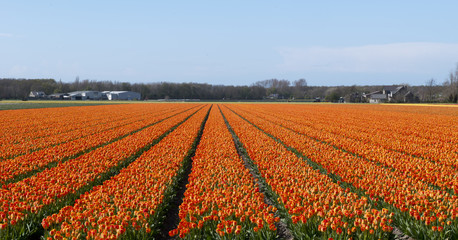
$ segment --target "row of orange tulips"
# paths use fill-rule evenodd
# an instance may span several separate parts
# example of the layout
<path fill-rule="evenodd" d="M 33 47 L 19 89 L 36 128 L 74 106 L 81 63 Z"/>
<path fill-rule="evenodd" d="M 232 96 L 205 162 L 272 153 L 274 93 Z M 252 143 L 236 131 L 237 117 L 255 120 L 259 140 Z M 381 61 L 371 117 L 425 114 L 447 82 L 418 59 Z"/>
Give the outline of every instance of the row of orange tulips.
<path fill-rule="evenodd" d="M 68 125 L 68 122 L 62 123 L 62 119 L 63 119 L 65 115 L 71 114 L 75 110 L 72 108 L 50 108 L 48 109 L 34 109 L 12 110 L 6 110 L 1 112 L 0 122 L 4 127 L 0 130 L 3 136 L 0 136 L 3 144 L 3 138 L 8 138 L 15 137 L 15 135 L 22 135 L 27 133 L 29 128 L 42 133 L 37 135 L 39 137 L 48 135 L 40 130 L 47 129 L 52 129 L 53 124 L 59 124 Z M 23 137 L 18 136 L 18 140 L 25 137 L 31 139 L 33 138 L 33 135 L 27 135 Z M 43 118 L 43 113 L 44 113 L 51 118 Z M 90 110 L 89 109 L 85 110 L 81 110 L 84 112 Z M 81 117 L 79 120 L 84 121 Z M 19 129 L 18 126 L 24 127 Z"/>
<path fill-rule="evenodd" d="M 127 167 L 121 170 L 119 174 L 81 196 L 74 205 L 63 208 L 57 213 L 43 219 L 42 225 L 46 230 L 45 237 L 52 239 L 72 238 L 81 239 L 110 239 L 122 237 L 129 239 L 133 238 L 138 239 L 146 238 L 155 232 L 159 218 L 157 209 L 163 202 L 165 192 L 172 183 L 183 164 L 183 160 L 192 146 L 204 118 L 208 111 L 208 107 L 205 107 L 168 135 L 149 150 L 144 153 Z"/>
<path fill-rule="evenodd" d="M 132 117 L 130 121 L 123 120 L 115 122 L 112 124 L 107 124 L 107 128 L 96 129 L 92 128 L 88 130 L 94 131 L 94 134 L 63 143 L 58 145 L 33 152 L 29 154 L 22 155 L 12 159 L 6 159 L 0 162 L 0 186 L 8 182 L 15 180 L 21 180 L 15 178 L 21 175 L 25 175 L 29 172 L 37 170 L 38 171 L 52 163 L 77 155 L 112 141 L 145 127 L 183 111 L 181 108 L 177 110 L 170 109 L 167 113 L 154 113 L 144 114 L 139 117 L 136 116 Z"/>
<path fill-rule="evenodd" d="M 389 237 L 392 230 L 391 221 L 391 215 L 386 209 L 380 210 L 372 208 L 367 199 L 340 187 L 327 176 L 320 173 L 312 168 L 302 159 L 262 132 L 227 109 L 223 107 L 223 113 L 247 150 L 248 154 L 257 166 L 262 176 L 279 197 L 278 201 L 282 202 L 291 216 L 292 221 L 291 228 L 297 239 L 329 238 L 340 239 L 354 238 L 359 239 L 367 238 L 374 239 Z"/>
<path fill-rule="evenodd" d="M 148 119 L 152 114 L 155 115 L 159 113 L 169 111 L 170 107 L 158 105 L 153 110 L 150 106 L 141 104 L 127 106 L 123 105 L 62 108 L 36 109 L 29 113 L 37 115 L 31 120 L 26 116 L 27 122 L 21 121 L 22 116 L 21 111 L 11 111 L 18 114 L 14 115 L 10 113 L 9 120 L 17 120 L 3 126 L 10 127 L 10 129 L 1 129 L 0 146 L 0 158 L 9 158 L 28 153 L 91 135 L 97 132 L 102 132 L 112 128 L 134 122 Z"/>
<path fill-rule="evenodd" d="M 0 140 L 2 148 L 12 150 L 3 153 L 0 157 L 4 158 L 6 153 L 17 155 L 26 152 L 32 151 L 36 149 L 59 143 L 61 138 L 66 138 L 72 131 L 84 129 L 86 127 L 90 127 L 110 122 L 103 113 L 109 113 L 111 109 L 103 106 L 98 106 L 94 109 L 77 107 L 67 108 L 34 109 L 17 111 L 8 111 L 4 114 L 9 118 L 1 122 L 7 127 L 1 130 L 2 134 Z M 116 120 L 128 117 L 122 113 L 116 116 Z M 93 110 L 92 115 L 88 112 Z M 24 112 L 28 112 L 25 117 Z M 69 118 L 73 121 L 68 121 Z"/>
<path fill-rule="evenodd" d="M 58 164 L 53 168 L 47 169 L 21 181 L 6 185 L 0 190 L 0 234 L 0 238 L 15 238 L 17 234 L 27 231 L 29 223 L 33 224 L 37 222 L 41 222 L 42 217 L 61 208 L 63 204 L 67 204 L 66 200 L 74 198 L 86 191 L 88 187 L 105 177 L 110 176 L 116 168 L 130 162 L 132 158 L 160 136 L 192 114 L 196 110 L 191 110 L 176 115 L 159 123 L 128 136 L 120 140 L 99 148 L 74 159 Z"/>
<path fill-rule="evenodd" d="M 446 237 L 453 239 L 458 236 L 456 229 L 458 212 L 458 197 L 437 189 L 426 183 L 415 179 L 401 171 L 394 169 L 387 169 L 372 162 L 355 156 L 350 153 L 312 139 L 308 137 L 244 112 L 238 111 L 245 118 L 268 133 L 276 137 L 286 145 L 294 148 L 314 162 L 319 164 L 331 173 L 341 177 L 342 181 L 347 183 L 359 190 L 376 202 L 385 206 L 396 213 L 397 223 L 403 231 L 415 238 L 442 239 Z"/>
<path fill-rule="evenodd" d="M 357 132 L 347 128 L 339 128 L 335 126 L 334 122 L 329 122 L 328 125 L 333 132 L 326 132 L 307 125 L 312 121 L 305 121 L 301 118 L 297 116 L 291 116 L 285 117 L 285 112 L 282 111 L 273 113 L 265 110 L 262 114 L 255 109 L 251 111 L 245 106 L 240 106 L 247 110 L 245 112 L 272 122 L 321 141 L 323 141 L 337 147 L 355 154 L 364 158 L 408 175 L 416 179 L 439 187 L 444 190 L 450 189 L 456 194 L 458 194 L 458 171 L 452 166 L 417 157 L 411 155 L 388 149 L 372 142 L 362 140 L 356 137 L 347 137 L 350 136 L 362 136 Z M 376 134 L 374 138 L 382 138 Z M 406 146 L 411 143 L 405 142 Z M 454 162 L 458 163 L 454 158 Z M 319 119 L 314 120 L 319 122 Z"/>
<path fill-rule="evenodd" d="M 221 238 L 226 239 L 253 239 L 257 238 L 270 239 L 276 239 L 276 228 L 275 224 L 280 219 L 274 216 L 275 208 L 264 203 L 265 196 L 261 193 L 250 172 L 245 166 L 243 161 L 238 155 L 231 135 L 226 126 L 218 107 L 213 107 L 206 123 L 202 137 L 193 160 L 192 169 L 179 213 L 180 221 L 178 227 L 168 233 L 172 236 L 178 235 L 180 238 L 193 239 Z"/>
<path fill-rule="evenodd" d="M 285 123 L 292 121 L 310 129 L 318 130 L 323 134 L 329 133 L 356 141 L 368 143 L 374 146 L 379 146 L 383 148 L 421 157 L 447 166 L 458 167 L 458 154 L 456 150 L 458 146 L 458 127 L 455 123 L 458 119 L 455 107 L 416 107 L 417 110 L 425 109 L 429 112 L 401 113 L 399 109 L 407 110 L 415 107 L 375 106 L 369 107 L 357 105 L 334 107 L 330 106 L 318 107 L 313 105 L 297 107 L 288 107 L 269 105 L 267 106 L 257 106 L 256 110 L 265 114 L 270 114 L 274 112 L 280 122 Z"/>
<path fill-rule="evenodd" d="M 46 229 L 45 236 L 51 239 L 143 239 L 158 236 L 164 216 L 191 161 L 190 156 L 195 152 L 189 181 L 179 213 L 180 223 L 168 235 L 188 239 L 273 239 L 279 237 L 276 230 L 280 221 L 287 224 L 296 239 L 379 239 L 392 238 L 395 225 L 415 239 L 458 239 L 458 178 L 457 168 L 458 126 L 452 125 L 458 121 L 457 111 L 450 108 L 391 106 L 343 105 L 227 104 L 204 107 L 196 104 L 133 104 L 125 105 L 40 110 L 49 113 L 50 118 L 41 116 L 37 110 L 2 111 L 0 121 L 4 128 L 0 129 L 0 153 L 11 152 L 0 157 L 0 239 L 27 238 L 40 225 Z M 224 116 L 232 127 L 250 158 L 246 163 L 238 156 L 231 134 L 225 125 Z M 206 115 L 208 117 L 199 146 L 196 142 Z M 25 133 L 24 126 L 37 134 Z M 107 120 L 106 113 L 115 114 Z M 273 206 L 264 204 L 266 198 Z M 72 125 L 73 120 L 82 122 Z"/>

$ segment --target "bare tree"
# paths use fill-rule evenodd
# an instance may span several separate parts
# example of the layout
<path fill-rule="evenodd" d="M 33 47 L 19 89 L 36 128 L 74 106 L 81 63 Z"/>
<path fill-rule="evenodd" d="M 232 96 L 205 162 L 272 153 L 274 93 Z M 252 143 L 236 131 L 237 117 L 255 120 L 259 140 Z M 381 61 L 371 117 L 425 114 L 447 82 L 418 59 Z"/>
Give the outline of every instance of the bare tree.
<path fill-rule="evenodd" d="M 425 85 L 427 89 L 428 97 L 428 102 L 433 102 L 435 100 L 434 89 L 436 85 L 436 82 L 434 78 L 430 78 L 432 79 L 427 80 Z"/>
<path fill-rule="evenodd" d="M 445 93 L 448 98 L 447 100 L 450 102 L 458 102 L 458 62 L 456 68 L 454 72 L 452 71 L 450 72 L 449 77 L 444 83 L 443 85 L 446 89 L 446 93 Z"/>
<path fill-rule="evenodd" d="M 293 96 L 296 98 L 305 98 L 307 85 L 307 81 L 305 79 L 301 78 L 293 82 L 294 86 L 293 87 Z"/>
<path fill-rule="evenodd" d="M 294 86 L 297 88 L 302 89 L 302 88 L 307 86 L 307 82 L 306 79 L 302 78 L 301 79 L 294 81 Z"/>

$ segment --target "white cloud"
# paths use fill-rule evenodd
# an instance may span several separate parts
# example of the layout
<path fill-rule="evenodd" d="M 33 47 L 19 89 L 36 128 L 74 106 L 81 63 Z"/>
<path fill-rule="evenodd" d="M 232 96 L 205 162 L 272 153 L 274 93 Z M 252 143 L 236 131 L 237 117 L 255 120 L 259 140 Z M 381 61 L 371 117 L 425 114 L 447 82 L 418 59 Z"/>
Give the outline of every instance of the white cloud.
<path fill-rule="evenodd" d="M 13 34 L 9 33 L 0 33 L 0 37 L 13 37 Z"/>
<path fill-rule="evenodd" d="M 327 72 L 380 73 L 424 73 L 435 72 L 439 68 L 443 68 L 450 69 L 458 60 L 458 44 L 433 43 L 419 42 L 414 42 L 410 43 L 399 43 L 336 48 L 317 47 L 303 48 L 283 48 L 279 49 L 279 53 L 283 57 L 283 61 L 279 67 L 285 71 L 304 71 Z"/>

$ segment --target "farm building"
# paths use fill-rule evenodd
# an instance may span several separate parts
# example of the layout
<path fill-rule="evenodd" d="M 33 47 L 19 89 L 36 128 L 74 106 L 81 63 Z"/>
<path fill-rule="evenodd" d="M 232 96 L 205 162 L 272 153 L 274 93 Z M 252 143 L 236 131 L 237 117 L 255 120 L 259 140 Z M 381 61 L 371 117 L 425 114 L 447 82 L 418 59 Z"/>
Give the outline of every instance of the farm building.
<path fill-rule="evenodd" d="M 136 92 L 126 91 L 111 91 L 106 93 L 108 100 L 140 100 L 141 98 L 141 97 L 140 93 Z"/>
<path fill-rule="evenodd" d="M 398 99 L 401 100 L 402 100 L 403 94 L 404 96 L 407 92 L 407 88 L 404 86 L 385 86 L 383 89 L 383 94 L 386 94 L 388 99 L 388 101 L 392 102 Z"/>
<path fill-rule="evenodd" d="M 31 91 L 29 94 L 29 98 L 42 98 L 46 97 L 46 94 L 44 92 L 40 91 Z"/>
<path fill-rule="evenodd" d="M 363 94 L 363 98 L 364 98 L 370 103 L 375 103 L 396 102 L 415 102 L 415 96 L 409 91 L 408 91 L 406 86 L 385 86 L 382 91 L 378 91 L 366 94 Z"/>
<path fill-rule="evenodd" d="M 48 94 L 48 98 L 52 100 L 64 100 L 67 95 L 68 97 L 68 94 L 64 93 L 54 93 L 49 95 Z"/>
<path fill-rule="evenodd" d="M 379 91 L 369 94 L 365 95 L 368 97 L 370 103 L 383 103 L 387 102 L 388 98 L 386 94 L 384 94 Z"/>
<path fill-rule="evenodd" d="M 70 98 L 72 100 L 98 100 L 102 99 L 102 93 L 98 91 L 74 91 L 76 92 L 72 92 L 68 93 L 68 98 Z"/>

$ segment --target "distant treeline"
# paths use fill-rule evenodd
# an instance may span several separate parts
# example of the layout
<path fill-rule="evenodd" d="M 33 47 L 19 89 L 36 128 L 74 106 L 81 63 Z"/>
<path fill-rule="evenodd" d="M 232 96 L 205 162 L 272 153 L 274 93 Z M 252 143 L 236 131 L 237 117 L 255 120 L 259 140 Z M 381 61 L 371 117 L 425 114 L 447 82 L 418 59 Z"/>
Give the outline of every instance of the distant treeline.
<path fill-rule="evenodd" d="M 77 77 L 74 82 L 68 83 L 51 79 L 0 79 L 0 98 L 5 99 L 22 99 L 27 97 L 31 91 L 41 91 L 48 95 L 55 93 L 66 93 L 76 91 L 88 90 L 97 91 L 132 91 L 139 92 L 143 99 L 190 99 L 213 100 L 259 100 L 267 98 L 285 99 L 296 98 L 304 99 L 306 91 L 310 89 L 307 84 L 304 78 L 293 82 L 275 79 L 260 81 L 250 86 L 234 86 L 216 85 L 197 83 L 172 83 L 168 82 L 152 83 L 137 83 L 89 80 L 80 80 Z M 321 96 L 322 93 L 314 93 L 310 92 L 309 98 Z"/>
<path fill-rule="evenodd" d="M 95 91 L 132 91 L 139 92 L 143 99 L 189 99 L 212 100 L 277 100 L 312 101 L 319 98 L 323 101 L 335 102 L 342 100 L 349 102 L 362 102 L 362 93 L 368 93 L 381 90 L 384 86 L 308 86 L 306 79 L 300 79 L 295 81 L 272 79 L 257 82 L 249 86 L 238 86 L 216 85 L 197 83 L 172 83 L 168 82 L 152 83 L 138 83 L 86 80 L 81 80 L 77 77 L 74 82 L 68 83 L 51 79 L 0 79 L 0 99 L 26 99 L 31 91 L 41 91 L 48 95 L 55 93 L 66 93 L 74 91 L 90 90 Z M 458 68 L 457 72 L 450 74 L 450 78 L 441 85 L 436 84 L 434 79 L 428 80 L 424 86 L 407 86 L 408 90 L 412 92 L 420 102 L 458 102 Z"/>

